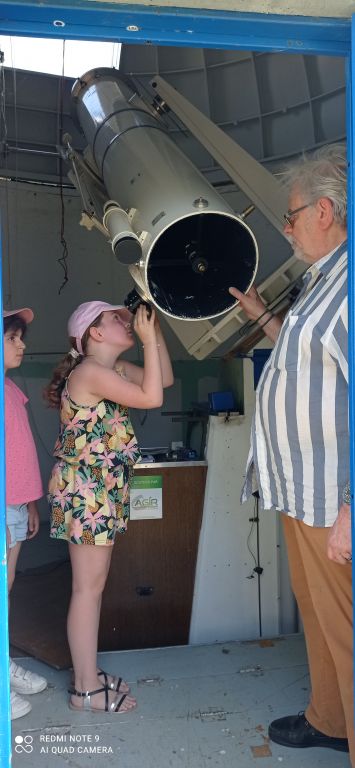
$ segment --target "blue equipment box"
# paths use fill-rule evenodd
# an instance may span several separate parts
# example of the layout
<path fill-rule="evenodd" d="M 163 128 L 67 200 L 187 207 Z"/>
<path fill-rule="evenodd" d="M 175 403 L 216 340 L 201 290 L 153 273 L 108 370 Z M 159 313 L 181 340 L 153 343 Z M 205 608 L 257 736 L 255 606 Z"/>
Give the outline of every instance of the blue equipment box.
<path fill-rule="evenodd" d="M 222 391 L 209 393 L 208 396 L 210 411 L 212 413 L 227 412 L 234 411 L 236 408 L 234 395 L 232 391 L 228 390 L 229 391 Z"/>

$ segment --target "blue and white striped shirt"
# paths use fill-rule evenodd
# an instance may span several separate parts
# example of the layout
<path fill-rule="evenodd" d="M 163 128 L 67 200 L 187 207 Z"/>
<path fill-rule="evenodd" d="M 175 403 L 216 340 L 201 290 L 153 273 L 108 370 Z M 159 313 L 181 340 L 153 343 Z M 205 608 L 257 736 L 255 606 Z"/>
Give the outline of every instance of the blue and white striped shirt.
<path fill-rule="evenodd" d="M 256 393 L 256 403 L 245 482 L 242 493 L 243 502 L 257 487 L 264 509 L 275 507 L 311 526 L 322 527 L 333 525 L 342 501 L 342 491 L 349 478 L 348 373 L 347 246 L 346 242 L 311 266 L 305 274 L 305 284 L 298 298 L 285 318 L 274 348 L 263 370 Z"/>

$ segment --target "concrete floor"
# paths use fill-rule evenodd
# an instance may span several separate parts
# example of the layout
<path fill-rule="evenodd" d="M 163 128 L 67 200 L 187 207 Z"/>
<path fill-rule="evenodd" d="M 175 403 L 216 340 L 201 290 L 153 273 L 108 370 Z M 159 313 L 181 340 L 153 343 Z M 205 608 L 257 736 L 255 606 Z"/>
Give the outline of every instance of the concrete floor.
<path fill-rule="evenodd" d="M 30 714 L 13 722 L 13 767 L 18 768 L 79 768 L 90 766 L 104 768 L 207 768 L 272 768 L 283 765 L 288 768 L 349 768 L 348 755 L 323 749 L 292 750 L 267 742 L 267 724 L 276 717 L 294 713 L 304 709 L 308 699 L 309 681 L 303 637 L 294 635 L 268 642 L 228 643 L 209 646 L 191 646 L 100 654 L 100 665 L 112 673 L 124 674 L 138 700 L 137 710 L 125 715 L 74 714 L 67 706 L 68 673 L 56 671 L 29 657 L 18 662 L 47 676 L 49 686 L 47 690 L 31 698 L 33 708 Z"/>

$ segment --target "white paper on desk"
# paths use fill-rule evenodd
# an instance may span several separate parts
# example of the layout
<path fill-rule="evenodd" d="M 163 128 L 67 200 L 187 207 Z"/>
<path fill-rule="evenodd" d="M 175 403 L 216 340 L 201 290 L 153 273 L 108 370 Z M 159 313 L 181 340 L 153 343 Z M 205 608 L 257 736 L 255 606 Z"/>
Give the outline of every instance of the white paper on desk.
<path fill-rule="evenodd" d="M 160 519 L 163 515 L 162 504 L 162 476 L 156 475 L 139 475 L 133 477 L 130 492 L 130 520 Z"/>

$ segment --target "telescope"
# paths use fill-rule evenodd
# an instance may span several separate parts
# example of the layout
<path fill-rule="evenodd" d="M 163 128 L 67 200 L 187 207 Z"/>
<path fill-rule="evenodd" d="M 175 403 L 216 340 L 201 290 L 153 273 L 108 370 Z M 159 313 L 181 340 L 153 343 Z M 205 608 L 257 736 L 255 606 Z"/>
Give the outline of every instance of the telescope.
<path fill-rule="evenodd" d="M 227 292 L 230 285 L 245 293 L 254 282 L 258 265 L 258 247 L 255 236 L 245 220 L 247 213 L 237 214 L 191 162 L 172 139 L 163 118 L 170 109 L 169 101 L 175 101 L 171 109 L 186 123 L 185 111 L 201 122 L 196 126 L 187 125 L 225 168 L 222 155 L 231 156 L 229 141 L 238 153 L 237 169 L 226 169 L 238 182 L 253 202 L 253 193 L 258 205 L 281 231 L 285 197 L 280 195 L 280 186 L 273 177 L 158 75 L 152 82 L 152 102 L 138 94 L 133 80 L 114 69 L 100 68 L 89 71 L 76 81 L 72 90 L 73 115 L 88 143 L 83 157 L 73 150 L 68 134 L 64 138 L 66 157 L 72 164 L 71 177 L 81 193 L 84 204 L 83 221 L 90 229 L 94 225 L 109 239 L 113 252 L 120 263 L 126 265 L 134 281 L 134 288 L 126 299 L 126 305 L 134 311 L 140 301 L 153 305 L 169 319 L 199 321 L 219 317 L 234 308 L 238 302 Z M 217 131 L 217 137 L 204 138 L 206 120 L 208 129 Z M 271 210 L 270 198 L 277 199 Z M 254 175 L 253 185 L 247 177 Z M 254 209 L 254 204 L 248 208 L 248 213 Z"/>

